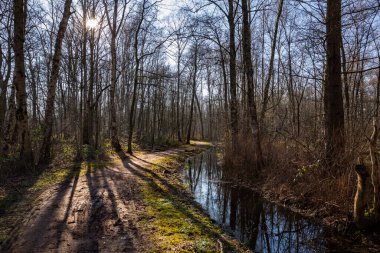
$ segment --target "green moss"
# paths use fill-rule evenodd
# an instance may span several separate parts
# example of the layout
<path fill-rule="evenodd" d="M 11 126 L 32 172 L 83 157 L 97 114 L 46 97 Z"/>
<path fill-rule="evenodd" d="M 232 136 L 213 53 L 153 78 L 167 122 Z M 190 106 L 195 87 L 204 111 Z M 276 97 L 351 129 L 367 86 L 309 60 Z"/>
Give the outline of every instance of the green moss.
<path fill-rule="evenodd" d="M 169 194 L 161 193 L 155 189 L 157 185 L 154 185 L 146 183 L 143 188 L 143 197 L 145 202 L 148 206 L 148 217 L 155 217 L 150 225 L 156 229 L 151 239 L 157 243 L 157 252 L 168 251 L 175 251 L 175 247 L 182 244 L 181 252 L 214 252 L 218 250 L 218 246 L 215 242 L 215 236 L 221 233 L 220 229 L 214 226 L 209 219 L 202 214 L 198 212 L 178 198 Z"/>
<path fill-rule="evenodd" d="M 183 194 L 177 194 L 173 188 L 183 191 L 184 185 L 175 177 L 166 178 L 153 173 L 160 168 L 154 164 L 148 168 L 152 172 L 145 175 L 153 180 L 145 181 L 142 186 L 142 196 L 143 200 L 147 206 L 147 217 L 141 221 L 144 226 L 150 226 L 153 231 L 150 239 L 156 243 L 154 252 L 216 252 L 220 251 L 219 239 L 224 240 L 229 240 L 223 237 L 223 232 L 218 226 L 214 225 L 210 219 Z M 175 169 L 180 161 L 184 161 L 188 155 L 184 153 L 161 158 L 154 162 L 163 166 L 169 166 L 168 169 Z M 246 251 L 234 242 L 229 241 L 227 246 L 232 248 L 231 252 L 241 252 Z M 207 146 L 206 145 L 197 148 L 195 153 Z"/>
<path fill-rule="evenodd" d="M 41 190 L 46 188 L 52 185 L 52 184 L 59 183 L 63 182 L 70 174 L 72 174 L 71 170 L 66 168 L 61 168 L 63 169 L 58 169 L 54 171 L 46 171 L 42 174 L 31 188 L 31 190 Z"/>
<path fill-rule="evenodd" d="M 60 168 L 52 170 L 47 170 L 42 173 L 35 182 L 30 189 L 31 191 L 43 190 L 53 185 L 63 183 L 65 180 L 73 178 L 76 175 L 84 175 L 89 167 L 92 170 L 102 168 L 110 164 L 111 163 L 107 161 L 103 161 L 97 160 L 96 161 L 82 162 L 79 168 Z"/>

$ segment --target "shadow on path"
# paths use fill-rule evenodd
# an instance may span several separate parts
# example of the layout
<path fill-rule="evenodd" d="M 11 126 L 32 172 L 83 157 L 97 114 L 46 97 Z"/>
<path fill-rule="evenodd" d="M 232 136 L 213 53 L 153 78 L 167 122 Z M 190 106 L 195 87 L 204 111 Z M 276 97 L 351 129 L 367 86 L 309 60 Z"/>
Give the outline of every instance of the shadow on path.
<path fill-rule="evenodd" d="M 189 207 L 189 205 L 198 212 L 205 214 L 205 212 L 196 202 L 192 200 L 189 194 L 182 188 L 178 185 L 171 183 L 167 177 L 159 174 L 147 168 L 147 167 L 156 166 L 160 168 L 166 168 L 160 165 L 150 162 L 142 158 L 139 158 L 135 156 L 130 157 L 123 152 L 119 152 L 118 154 L 123 163 L 125 169 L 126 169 L 139 178 L 147 183 L 151 187 L 152 187 L 157 194 L 159 198 L 163 198 L 168 200 L 172 203 L 176 210 L 192 221 L 192 223 L 200 228 L 203 232 L 213 236 L 213 237 L 221 242 L 227 250 L 234 247 L 224 238 L 220 234 L 215 232 L 200 219 L 196 217 Z M 171 154 L 166 152 L 164 156 L 167 157 L 167 156 L 179 154 L 180 152 L 176 151 Z M 145 168 L 144 165 L 147 165 Z"/>
<path fill-rule="evenodd" d="M 10 245 L 9 252 L 132 252 L 141 252 L 145 243 L 138 228 L 138 215 L 136 211 L 139 207 L 136 192 L 138 188 L 135 178 L 131 173 L 125 173 L 125 169 L 116 166 L 104 165 L 93 161 L 85 163 L 81 176 L 81 170 L 77 168 L 70 173 L 62 185 L 44 192 L 39 198 L 38 203 L 34 203 L 33 207 L 20 228 L 18 234 Z"/>

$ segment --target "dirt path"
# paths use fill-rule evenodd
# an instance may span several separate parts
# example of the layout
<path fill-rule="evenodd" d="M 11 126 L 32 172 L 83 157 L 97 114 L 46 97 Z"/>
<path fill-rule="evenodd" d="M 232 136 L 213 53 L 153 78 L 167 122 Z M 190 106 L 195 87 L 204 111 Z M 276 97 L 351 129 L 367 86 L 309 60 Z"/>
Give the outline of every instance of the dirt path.
<path fill-rule="evenodd" d="M 10 249 L 11 252 L 149 252 L 154 244 L 148 240 L 149 231 L 139 224 L 139 219 L 144 216 L 146 208 L 139 195 L 140 181 L 146 168 L 160 157 L 180 152 L 181 148 L 168 151 L 137 155 L 136 157 L 121 156 L 123 161 L 115 162 L 106 166 L 94 166 L 87 163 L 84 173 L 79 171 L 70 182 L 44 192 L 33 206 L 25 218 L 16 236 L 12 241 Z"/>

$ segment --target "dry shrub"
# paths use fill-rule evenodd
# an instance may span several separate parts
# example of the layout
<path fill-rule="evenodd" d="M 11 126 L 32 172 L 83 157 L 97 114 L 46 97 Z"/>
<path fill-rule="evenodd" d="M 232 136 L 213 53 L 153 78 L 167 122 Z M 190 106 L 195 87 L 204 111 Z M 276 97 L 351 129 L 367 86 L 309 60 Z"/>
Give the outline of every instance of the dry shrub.
<path fill-rule="evenodd" d="M 228 170 L 226 171 L 231 172 L 231 176 L 233 176 L 233 179 L 243 180 L 250 179 L 256 179 L 259 174 L 259 171 L 256 165 L 257 164 L 255 150 L 252 137 L 250 133 L 239 135 L 236 143 L 231 143 L 229 142 L 225 144 L 225 149 L 223 165 Z M 233 151 L 235 148 L 236 152 Z"/>
<path fill-rule="evenodd" d="M 351 214 L 354 196 L 356 181 L 354 170 L 354 159 L 349 159 L 353 155 L 348 153 L 341 156 L 339 161 L 340 169 L 335 171 L 329 170 L 324 159 L 323 147 L 317 148 L 311 152 L 298 145 L 289 145 L 285 142 L 281 144 L 267 144 L 266 150 L 270 149 L 272 154 L 263 173 L 265 174 L 265 181 L 263 186 L 266 191 L 271 191 L 276 197 L 305 210 L 314 211 L 314 214 L 321 217 L 330 217 L 330 222 L 334 222 L 338 217 L 341 218 L 347 217 L 347 214 Z"/>
<path fill-rule="evenodd" d="M 313 150 L 309 149 L 302 143 L 290 140 L 277 140 L 275 141 L 263 140 L 262 145 L 265 167 L 258 171 L 255 165 L 255 152 L 252 135 L 239 135 L 238 143 L 235 143 L 237 152 L 233 155 L 232 148 L 232 143 L 227 143 L 224 158 L 224 165 L 229 169 L 231 177 L 239 179 L 251 184 L 253 182 L 258 183 L 257 178 L 261 179 L 259 182 L 264 194 L 269 198 L 283 202 L 321 217 L 330 217 L 332 222 L 339 218 L 347 217 L 347 215 L 352 213 L 353 200 L 356 187 L 356 177 L 353 169 L 355 162 L 354 155 L 350 151 L 336 159 L 341 168 L 335 171 L 327 169 L 326 163 L 324 160 L 323 141 L 314 145 Z"/>

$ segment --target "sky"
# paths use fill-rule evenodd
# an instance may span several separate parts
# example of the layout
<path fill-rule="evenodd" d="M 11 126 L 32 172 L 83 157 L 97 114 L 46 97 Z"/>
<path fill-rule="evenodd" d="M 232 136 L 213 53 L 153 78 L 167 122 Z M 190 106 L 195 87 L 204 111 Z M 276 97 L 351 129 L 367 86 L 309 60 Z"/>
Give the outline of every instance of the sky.
<path fill-rule="evenodd" d="M 160 4 L 158 5 L 160 6 L 159 11 L 159 17 L 157 18 L 161 19 L 165 18 L 171 15 L 175 15 L 176 10 L 178 10 L 179 4 L 182 1 L 174 0 L 162 0 Z"/>

